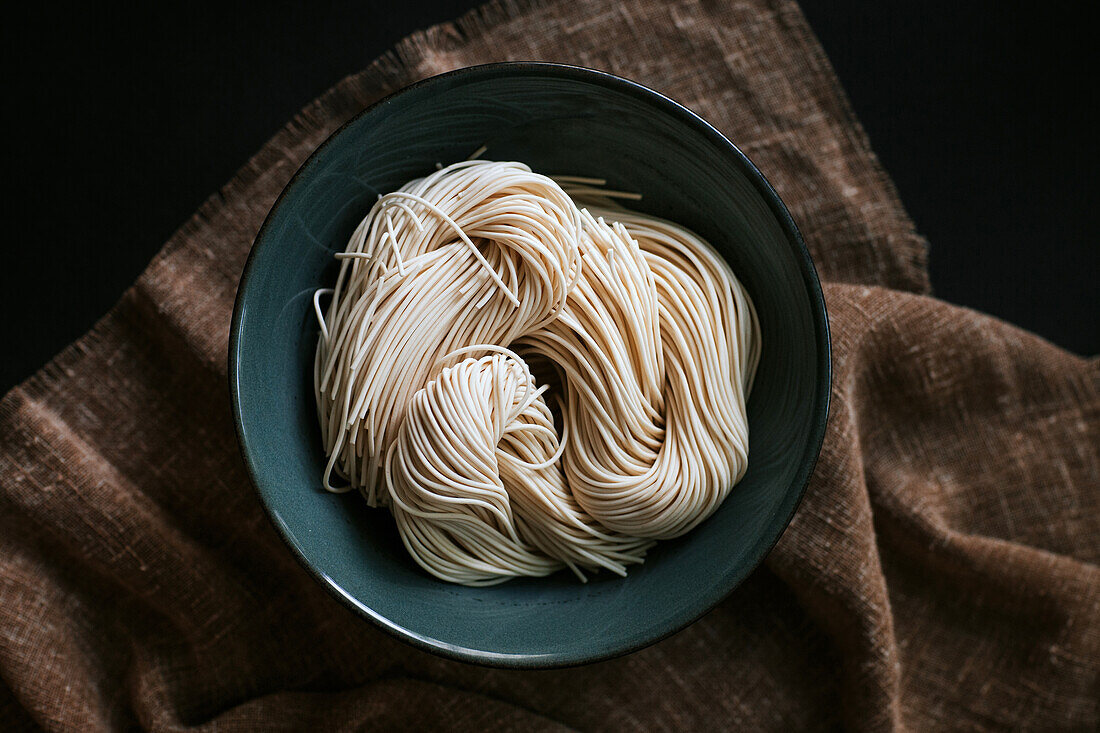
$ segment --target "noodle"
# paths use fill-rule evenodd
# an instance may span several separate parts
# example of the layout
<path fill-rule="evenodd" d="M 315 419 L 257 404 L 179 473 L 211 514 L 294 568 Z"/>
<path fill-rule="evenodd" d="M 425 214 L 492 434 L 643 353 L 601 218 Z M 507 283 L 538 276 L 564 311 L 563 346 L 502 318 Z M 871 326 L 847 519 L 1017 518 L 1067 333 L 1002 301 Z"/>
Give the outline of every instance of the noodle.
<path fill-rule="evenodd" d="M 759 326 L 750 300 L 729 268 L 698 236 L 675 224 L 621 209 L 612 199 L 637 197 L 602 188 L 602 179 L 541 176 L 520 163 L 468 160 L 441 169 L 380 197 L 349 240 L 327 310 L 314 298 L 321 331 L 313 370 L 317 405 L 327 463 L 322 482 L 329 491 L 359 490 L 370 506 L 389 506 L 407 550 L 424 569 L 441 579 L 469 585 L 489 585 L 517 576 L 543 576 L 567 566 L 578 576 L 600 568 L 625 576 L 627 566 L 641 562 L 652 541 L 681 535 L 713 513 L 745 471 L 749 446 L 745 404 L 759 357 Z M 558 414 L 545 401 L 553 382 Z M 541 387 L 528 364 L 540 367 Z"/>

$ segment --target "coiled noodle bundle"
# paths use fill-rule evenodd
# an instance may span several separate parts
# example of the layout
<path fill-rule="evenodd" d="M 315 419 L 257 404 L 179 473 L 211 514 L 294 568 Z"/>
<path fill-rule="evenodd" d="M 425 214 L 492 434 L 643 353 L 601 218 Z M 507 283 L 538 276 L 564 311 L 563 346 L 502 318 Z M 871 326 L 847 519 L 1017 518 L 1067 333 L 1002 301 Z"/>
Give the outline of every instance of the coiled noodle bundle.
<path fill-rule="evenodd" d="M 744 472 L 749 451 L 745 405 L 759 356 L 759 328 L 751 301 L 729 268 L 700 238 L 676 224 L 620 209 L 594 179 L 545 177 L 516 162 L 468 161 L 449 166 L 381 197 L 351 236 L 327 311 L 314 299 L 321 327 L 314 372 L 318 412 L 328 464 L 322 481 L 329 491 L 360 490 L 370 506 L 389 506 L 408 551 L 425 570 L 448 581 L 481 586 L 523 575 L 542 576 L 567 566 L 583 580 L 585 571 L 603 568 L 618 574 L 642 560 L 653 540 L 682 535 L 715 511 Z"/>

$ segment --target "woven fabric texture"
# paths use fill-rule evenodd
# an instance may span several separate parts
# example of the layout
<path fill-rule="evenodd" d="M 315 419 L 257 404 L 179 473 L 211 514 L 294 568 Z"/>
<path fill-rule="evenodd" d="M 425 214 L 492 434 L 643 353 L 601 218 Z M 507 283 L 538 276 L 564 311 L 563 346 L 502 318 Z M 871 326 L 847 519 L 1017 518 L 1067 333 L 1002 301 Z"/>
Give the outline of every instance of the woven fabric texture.
<path fill-rule="evenodd" d="M 494 3 L 462 19 L 415 35 L 308 106 L 173 236 L 138 281 L 92 331 L 0 401 L 0 720 L 5 728 L 209 730 L 402 729 L 759 730 L 1098 729 L 1100 720 L 1100 362 L 1077 357 L 1015 327 L 929 297 L 925 241 L 916 233 L 796 4 L 783 0 L 581 1 Z M 788 204 L 823 277 L 833 336 L 835 379 L 828 437 L 804 503 L 767 563 L 719 607 L 681 633 L 628 657 L 580 668 L 540 672 L 491 670 L 444 660 L 398 643 L 342 607 L 300 568 L 267 522 L 239 458 L 226 389 L 227 335 L 236 284 L 255 233 L 276 196 L 305 157 L 345 120 L 382 95 L 427 75 L 491 60 L 563 61 L 606 70 L 654 87 L 700 113 L 756 161 Z"/>

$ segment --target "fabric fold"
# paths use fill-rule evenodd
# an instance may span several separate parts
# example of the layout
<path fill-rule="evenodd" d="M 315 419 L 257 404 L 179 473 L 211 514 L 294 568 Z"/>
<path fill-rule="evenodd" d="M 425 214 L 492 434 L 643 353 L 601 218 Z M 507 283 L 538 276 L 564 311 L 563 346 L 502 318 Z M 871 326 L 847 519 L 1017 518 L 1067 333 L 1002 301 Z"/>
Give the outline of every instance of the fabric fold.
<path fill-rule="evenodd" d="M 1076 357 L 1008 324 L 928 298 L 927 245 L 913 227 L 796 4 L 785 1 L 585 2 L 498 2 L 415 35 L 305 108 L 171 238 L 136 284 L 93 329 L 0 402 L 0 715 L 15 728 L 217 730 L 331 728 L 582 729 L 920 730 L 930 728 L 1096 729 L 1100 713 L 1100 362 Z M 790 208 L 824 280 L 833 338 L 835 379 L 828 437 L 803 505 L 764 567 L 702 620 L 652 647 L 619 659 L 576 669 L 530 672 L 484 669 L 437 658 L 393 640 L 337 603 L 297 565 L 266 519 L 238 455 L 226 385 L 226 350 L 235 285 L 256 232 L 281 189 L 310 152 L 350 117 L 391 90 L 456 67 L 507 59 L 559 61 L 602 69 L 639 81 L 691 107 L 732 140 L 764 171 Z"/>

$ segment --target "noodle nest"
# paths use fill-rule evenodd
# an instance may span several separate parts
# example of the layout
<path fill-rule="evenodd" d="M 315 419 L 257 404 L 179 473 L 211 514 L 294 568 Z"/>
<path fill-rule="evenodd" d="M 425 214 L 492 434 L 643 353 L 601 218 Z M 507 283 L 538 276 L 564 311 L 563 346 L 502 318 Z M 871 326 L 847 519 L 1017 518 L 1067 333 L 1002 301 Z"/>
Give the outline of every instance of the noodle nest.
<path fill-rule="evenodd" d="M 729 267 L 706 242 L 682 226 L 622 208 L 615 199 L 637 197 L 605 189 L 600 179 L 540 176 L 521 163 L 468 160 L 444 168 L 379 197 L 337 257 L 341 263 L 335 287 L 313 297 L 320 328 L 314 368 L 316 402 L 327 463 L 322 482 L 329 492 L 360 491 L 369 505 L 389 507 L 408 553 L 431 575 L 463 585 L 490 585 L 518 576 L 543 576 L 567 567 L 581 579 L 601 568 L 623 576 L 657 540 L 683 535 L 713 513 L 744 474 L 748 458 L 747 400 L 760 354 L 759 324 L 751 300 Z"/>

